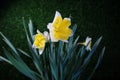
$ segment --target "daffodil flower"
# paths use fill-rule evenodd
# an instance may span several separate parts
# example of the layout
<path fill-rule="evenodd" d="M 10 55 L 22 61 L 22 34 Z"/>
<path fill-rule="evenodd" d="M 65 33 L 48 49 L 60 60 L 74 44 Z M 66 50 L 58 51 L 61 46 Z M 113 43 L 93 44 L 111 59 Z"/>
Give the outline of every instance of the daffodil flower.
<path fill-rule="evenodd" d="M 70 18 L 66 18 L 62 19 L 61 15 L 57 10 L 53 21 L 53 22 L 48 24 L 47 27 L 49 29 L 50 33 L 50 37 L 52 42 L 56 42 L 60 40 L 66 42 L 68 42 L 68 38 L 72 35 L 72 31 L 69 27 L 71 24 L 71 19 Z"/>
<path fill-rule="evenodd" d="M 85 45 L 83 46 L 86 46 L 86 50 L 89 51 L 91 51 L 91 47 L 92 41 L 91 42 L 92 38 L 88 37 L 87 37 L 85 41 L 85 42 L 79 44 Z"/>
<path fill-rule="evenodd" d="M 45 43 L 49 40 L 48 32 L 46 30 L 43 35 L 38 29 L 37 32 L 37 33 L 34 37 L 34 41 L 33 46 L 34 48 L 38 48 L 39 50 L 39 52 L 40 56 L 43 52 L 45 47 Z"/>

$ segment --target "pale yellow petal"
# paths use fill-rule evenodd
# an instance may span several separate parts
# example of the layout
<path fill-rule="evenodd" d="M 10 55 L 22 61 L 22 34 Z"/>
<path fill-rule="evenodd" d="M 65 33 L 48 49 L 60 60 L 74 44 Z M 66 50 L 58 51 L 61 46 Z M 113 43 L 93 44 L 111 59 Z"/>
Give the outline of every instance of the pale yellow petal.
<path fill-rule="evenodd" d="M 71 21 L 70 18 L 64 18 L 60 26 L 60 28 L 66 28 L 70 26 L 71 25 Z"/>
<path fill-rule="evenodd" d="M 57 11 L 56 12 L 55 17 L 53 21 L 52 25 L 54 28 L 58 28 L 62 22 L 62 18 L 60 13 Z"/>

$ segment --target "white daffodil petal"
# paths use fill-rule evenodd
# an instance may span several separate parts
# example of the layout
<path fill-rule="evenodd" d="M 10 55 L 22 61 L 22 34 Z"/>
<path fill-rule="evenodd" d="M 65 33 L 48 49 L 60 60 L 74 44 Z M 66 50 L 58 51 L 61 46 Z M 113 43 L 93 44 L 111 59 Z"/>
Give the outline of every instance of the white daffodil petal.
<path fill-rule="evenodd" d="M 61 15 L 58 11 L 56 11 L 55 15 L 55 19 L 57 16 L 61 16 Z"/>
<path fill-rule="evenodd" d="M 50 34 L 51 42 L 57 42 L 59 41 L 55 39 L 53 33 L 51 31 Z"/>
<path fill-rule="evenodd" d="M 71 21 L 71 18 L 63 18 L 68 20 Z"/>
<path fill-rule="evenodd" d="M 91 49 L 90 42 L 86 48 L 87 51 L 91 51 Z"/>
<path fill-rule="evenodd" d="M 37 28 L 37 33 L 39 34 L 43 34 L 38 30 Z"/>
<path fill-rule="evenodd" d="M 68 43 L 68 40 L 60 40 L 67 43 Z"/>
<path fill-rule="evenodd" d="M 45 32 L 43 33 L 47 41 L 50 39 L 49 33 L 47 31 L 43 31 Z"/>
<path fill-rule="evenodd" d="M 54 29 L 52 27 L 52 23 L 48 23 L 47 27 L 49 30 Z"/>
<path fill-rule="evenodd" d="M 52 42 L 58 42 L 58 40 L 54 39 L 54 35 L 53 34 L 54 28 L 53 28 L 51 23 L 48 23 L 47 28 L 49 29 L 50 33 L 49 34 L 49 38 L 50 38 Z"/>
<path fill-rule="evenodd" d="M 90 40 L 86 46 L 86 50 L 89 51 L 91 51 L 91 47 L 92 41 Z"/>
<path fill-rule="evenodd" d="M 39 50 L 39 55 L 41 55 L 43 53 L 44 49 L 44 48 L 40 49 Z"/>
<path fill-rule="evenodd" d="M 87 36 L 87 37 L 85 41 L 85 45 L 86 45 L 93 39 Z"/>

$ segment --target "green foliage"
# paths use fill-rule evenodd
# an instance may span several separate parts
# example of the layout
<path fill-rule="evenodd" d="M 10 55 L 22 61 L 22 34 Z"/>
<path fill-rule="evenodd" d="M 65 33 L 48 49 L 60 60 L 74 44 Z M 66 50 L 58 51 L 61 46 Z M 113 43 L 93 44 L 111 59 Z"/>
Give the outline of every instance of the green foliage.
<path fill-rule="evenodd" d="M 93 46 L 91 51 L 87 51 L 86 48 L 86 46 L 82 46 L 78 44 L 79 37 L 77 37 L 74 41 L 74 36 L 75 35 L 71 36 L 68 43 L 63 43 L 65 42 L 60 41 L 56 43 L 51 42 L 48 42 L 42 55 L 39 55 L 38 50 L 32 47 L 33 41 L 33 34 L 34 34 L 32 21 L 30 19 L 28 27 L 29 28 L 28 30 L 24 20 L 23 18 L 23 23 L 26 34 L 28 44 L 30 52 L 29 53 L 24 51 L 24 50 L 19 49 L 15 48 L 9 40 L 1 33 L 0 33 L 3 38 L 4 42 L 8 45 L 9 49 L 7 48 L 3 48 L 4 52 L 6 56 L 7 57 L 4 57 L 0 56 L 0 61 L 4 61 L 12 65 L 19 71 L 26 76 L 32 79 L 33 80 L 77 80 L 81 79 L 82 74 L 86 69 L 91 60 L 92 57 L 101 41 L 102 37 L 101 37 L 97 40 Z M 99 65 L 102 59 L 105 49 L 104 47 L 101 52 L 97 55 L 99 55 L 98 60 L 94 68 L 92 68 L 92 72 L 90 72 L 89 76 L 85 79 L 90 79 L 95 71 Z M 36 70 L 31 69 L 27 62 L 23 61 L 22 57 L 21 56 L 22 54 L 28 58 L 28 59 L 32 60 L 34 65 L 36 69 Z M 76 28 L 77 30 L 77 25 L 74 25 L 73 28 L 73 34 L 75 34 Z"/>

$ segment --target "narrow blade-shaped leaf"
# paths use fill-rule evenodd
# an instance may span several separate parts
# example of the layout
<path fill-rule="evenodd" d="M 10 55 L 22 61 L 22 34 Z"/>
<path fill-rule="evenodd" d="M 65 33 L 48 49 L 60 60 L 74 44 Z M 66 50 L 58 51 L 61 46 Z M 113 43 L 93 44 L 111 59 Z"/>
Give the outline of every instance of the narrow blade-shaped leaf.
<path fill-rule="evenodd" d="M 27 53 L 24 51 L 20 49 L 17 50 L 19 51 L 26 56 L 30 58 L 32 57 Z"/>
<path fill-rule="evenodd" d="M 91 57 L 94 53 L 100 42 L 102 38 L 101 36 L 95 43 L 96 44 L 94 44 L 92 49 L 87 57 L 88 58 L 85 58 L 83 65 L 84 66 L 85 65 L 89 62 Z"/>
<path fill-rule="evenodd" d="M 3 39 L 5 42 L 12 50 L 13 52 L 14 50 L 15 54 L 19 55 L 16 50 L 15 48 L 9 40 L 0 32 L 0 34 L 3 38 Z"/>
<path fill-rule="evenodd" d="M 1 56 L 0 57 L 0 61 L 4 61 L 12 65 L 11 61 L 10 61 L 7 59 Z"/>
<path fill-rule="evenodd" d="M 88 80 L 90 80 L 93 75 L 95 72 L 95 71 L 98 67 L 101 62 L 105 51 L 105 47 L 104 47 L 101 52 L 100 54 L 96 65 L 89 76 L 88 75 Z"/>
<path fill-rule="evenodd" d="M 28 27 L 29 26 L 30 37 L 31 37 L 33 41 L 33 26 L 31 18 L 29 21 Z"/>
<path fill-rule="evenodd" d="M 22 59 L 18 59 L 20 60 L 14 58 L 4 47 L 4 52 L 8 59 L 11 61 L 12 65 L 16 67 L 16 69 L 17 69 L 22 73 L 28 77 L 34 80 L 36 80 L 36 77 L 34 73 L 32 73 L 31 69 L 24 63 Z"/>

